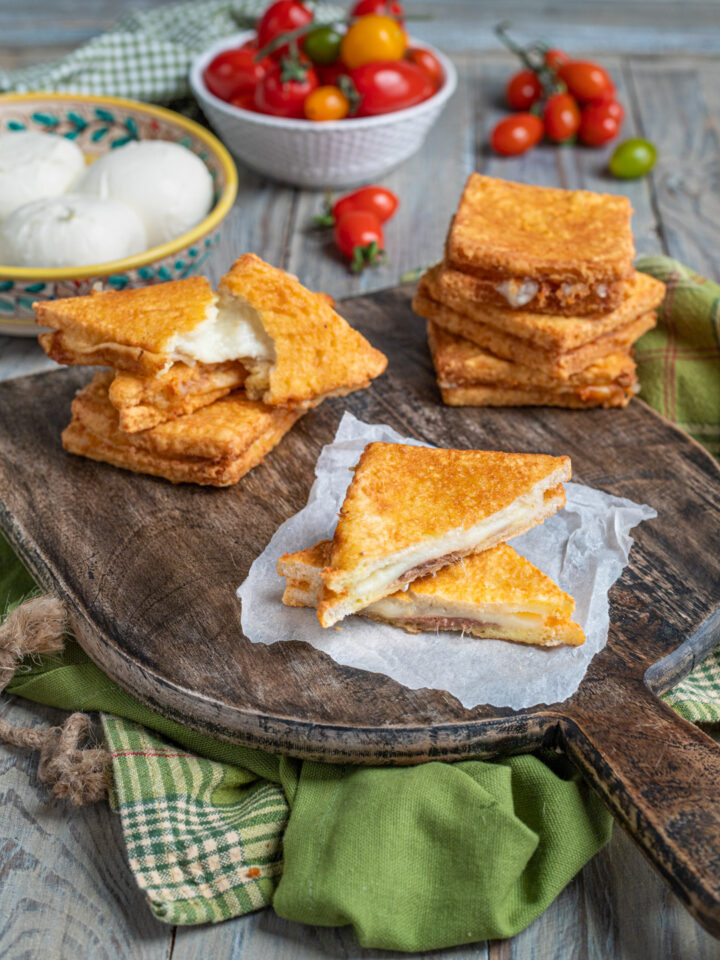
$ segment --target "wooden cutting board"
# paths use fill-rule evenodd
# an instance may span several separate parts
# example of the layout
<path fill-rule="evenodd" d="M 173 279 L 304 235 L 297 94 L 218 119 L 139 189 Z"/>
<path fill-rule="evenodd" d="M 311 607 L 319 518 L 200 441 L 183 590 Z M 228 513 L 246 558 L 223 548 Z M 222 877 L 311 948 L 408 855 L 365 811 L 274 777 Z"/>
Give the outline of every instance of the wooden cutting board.
<path fill-rule="evenodd" d="M 565 749 L 698 919 L 720 936 L 720 750 L 713 740 L 665 706 L 657 696 L 686 674 L 720 638 L 720 469 L 703 449 L 637 400 L 624 411 L 447 408 L 440 403 L 422 323 L 410 310 L 408 287 L 344 301 L 340 311 L 390 357 L 389 372 L 368 390 L 326 403 L 303 418 L 267 460 L 232 489 L 220 490 L 171 484 L 67 455 L 59 442 L 74 392 L 91 377 L 86 369 L 65 369 L 0 384 L 0 524 L 40 583 L 65 599 L 79 642 L 102 669 L 144 703 L 179 722 L 233 742 L 325 761 L 382 764 L 488 757 L 553 745 Z M 338 665 L 326 655 L 303 643 L 252 644 L 243 637 L 235 590 L 280 523 L 305 504 L 320 448 L 331 440 L 344 408 L 368 422 L 386 422 L 403 434 L 443 446 L 571 455 L 575 480 L 656 507 L 659 517 L 636 528 L 630 563 L 611 593 L 611 629 L 607 647 L 595 657 L 577 693 L 566 702 L 519 711 L 482 706 L 468 710 L 443 690 L 409 690 L 385 676 Z"/>

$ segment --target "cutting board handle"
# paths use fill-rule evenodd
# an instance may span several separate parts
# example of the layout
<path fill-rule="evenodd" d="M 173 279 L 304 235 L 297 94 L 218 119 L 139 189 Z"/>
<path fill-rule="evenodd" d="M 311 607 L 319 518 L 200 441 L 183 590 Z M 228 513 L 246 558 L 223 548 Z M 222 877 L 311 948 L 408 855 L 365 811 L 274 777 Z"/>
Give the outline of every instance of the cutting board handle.
<path fill-rule="evenodd" d="M 617 692 L 603 688 L 604 708 L 563 719 L 561 727 L 567 753 L 602 797 L 607 806 L 699 922 L 715 937 L 720 937 L 720 745 L 665 704 L 639 679 L 634 686 L 619 682 Z M 618 704 L 619 717 L 608 716 L 607 704 Z"/>

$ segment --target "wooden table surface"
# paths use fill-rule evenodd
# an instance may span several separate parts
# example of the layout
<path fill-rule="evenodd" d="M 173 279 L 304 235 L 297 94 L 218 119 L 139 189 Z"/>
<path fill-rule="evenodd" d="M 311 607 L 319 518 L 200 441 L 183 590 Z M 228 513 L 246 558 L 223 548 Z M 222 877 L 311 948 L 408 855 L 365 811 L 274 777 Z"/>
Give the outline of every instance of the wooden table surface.
<path fill-rule="evenodd" d="M 406 5 L 421 12 L 441 8 L 435 20 L 413 23 L 411 32 L 450 51 L 460 72 L 460 86 L 421 152 L 383 180 L 401 196 L 402 208 L 387 229 L 388 264 L 357 278 L 350 275 L 321 234 L 308 231 L 309 218 L 322 206 L 322 195 L 272 184 L 240 168 L 240 190 L 209 271 L 216 280 L 237 254 L 250 250 L 298 274 L 304 283 L 338 297 L 394 284 L 405 270 L 433 262 L 441 253 L 444 234 L 466 176 L 472 169 L 526 182 L 624 192 L 633 200 L 635 242 L 640 253 L 664 251 L 718 280 L 720 239 L 720 40 L 718 3 L 665 0 L 585 0 L 419 3 Z M 127 867 L 119 818 L 104 804 L 78 810 L 50 800 L 37 780 L 35 758 L 0 746 L 0 958 L 176 960 L 307 960 L 403 956 L 361 949 L 349 931 L 317 928 L 282 921 L 270 909 L 214 927 L 169 927 L 153 919 Z M 686 912 L 618 827 L 609 846 L 596 856 L 537 921 L 512 940 L 483 943 L 441 953 L 449 960 L 579 960 L 718 959 L 720 947 Z M 491 25 L 508 16 L 526 40 L 542 35 L 576 54 L 596 55 L 611 70 L 628 114 L 623 134 L 647 136 L 657 144 L 660 161 L 649 180 L 626 184 L 608 179 L 604 171 L 608 151 L 542 147 L 523 159 L 501 160 L 487 153 L 488 132 L 502 113 L 502 89 L 513 63 L 492 40 Z M 109 26 L 124 9 L 156 6 L 156 0 L 22 0 L 0 0 L 0 69 L 56 57 Z M 53 366 L 33 341 L 0 337 L 0 380 Z M 61 713 L 4 696 L 0 701 L 0 716 L 15 724 L 60 722 Z"/>

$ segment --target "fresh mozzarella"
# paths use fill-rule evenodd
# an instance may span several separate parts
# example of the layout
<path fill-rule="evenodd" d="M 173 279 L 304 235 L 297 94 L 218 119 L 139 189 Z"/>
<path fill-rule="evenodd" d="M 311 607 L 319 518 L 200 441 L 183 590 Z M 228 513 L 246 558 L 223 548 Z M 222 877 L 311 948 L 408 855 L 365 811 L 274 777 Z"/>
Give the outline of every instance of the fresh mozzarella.
<path fill-rule="evenodd" d="M 63 137 L 52 134 L 32 131 L 18 131 L 0 135 L 0 219 L 5 219 L 20 207 L 39 199 L 61 195 L 70 189 L 81 176 L 85 169 L 85 161 L 82 152 L 75 143 Z"/>

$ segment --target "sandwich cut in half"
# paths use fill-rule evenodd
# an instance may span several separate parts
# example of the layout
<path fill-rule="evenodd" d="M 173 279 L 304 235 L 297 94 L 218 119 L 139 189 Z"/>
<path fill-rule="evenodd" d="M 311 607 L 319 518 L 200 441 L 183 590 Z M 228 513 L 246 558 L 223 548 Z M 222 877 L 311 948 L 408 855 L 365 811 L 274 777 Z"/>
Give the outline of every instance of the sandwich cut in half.
<path fill-rule="evenodd" d="M 222 487 L 237 483 L 248 471 L 257 466 L 291 428 L 304 411 L 270 407 L 248 399 L 241 389 L 195 412 L 149 429 L 130 434 L 121 430 L 118 412 L 108 399 L 108 389 L 112 381 L 112 372 L 98 373 L 72 401 L 72 421 L 62 434 L 63 447 L 69 452 L 129 470 L 161 477 L 176 483 L 185 482 Z"/>
<path fill-rule="evenodd" d="M 154 377 L 168 372 L 174 363 L 214 365 L 239 360 L 249 373 L 245 387 L 250 399 L 273 405 L 310 408 L 328 396 L 342 395 L 364 387 L 384 371 L 388 360 L 334 311 L 328 295 L 311 292 L 285 271 L 272 267 L 251 253 L 238 259 L 214 292 L 207 278 L 195 277 L 131 290 L 94 292 L 88 296 L 35 303 L 36 323 L 53 328 L 53 332 L 40 335 L 39 340 L 46 352 L 61 364 L 106 365 L 139 377 Z"/>
<path fill-rule="evenodd" d="M 349 485 L 334 536 L 330 559 L 322 572 L 323 588 L 317 608 L 319 622 L 326 628 L 417 579 L 469 555 L 486 550 L 537 525 L 563 507 L 566 497 L 561 483 L 571 478 L 571 466 L 569 457 L 484 451 L 437 449 L 409 445 L 374 442 L 365 448 Z"/>
<path fill-rule="evenodd" d="M 458 631 L 476 637 L 505 640 L 549 647 L 564 645 L 578 646 L 584 643 L 585 637 L 581 627 L 571 619 L 575 605 L 573 598 L 562 590 L 546 575 L 507 544 L 499 545 L 449 564 L 436 573 L 415 579 L 407 588 L 383 598 L 358 611 L 358 615 L 399 627 L 411 633 L 442 631 Z M 329 561 L 332 541 L 322 541 L 311 548 L 282 556 L 277 563 L 277 572 L 287 580 L 282 602 L 291 606 L 315 607 L 322 589 L 322 570 Z"/>

